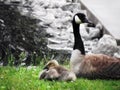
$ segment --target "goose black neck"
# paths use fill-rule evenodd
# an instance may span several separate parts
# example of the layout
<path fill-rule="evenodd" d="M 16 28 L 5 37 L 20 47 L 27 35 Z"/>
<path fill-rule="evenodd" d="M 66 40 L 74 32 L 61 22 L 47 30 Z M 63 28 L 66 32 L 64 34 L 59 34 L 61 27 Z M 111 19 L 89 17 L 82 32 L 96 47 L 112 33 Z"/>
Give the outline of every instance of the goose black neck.
<path fill-rule="evenodd" d="M 81 51 L 81 54 L 85 55 L 85 51 L 83 42 L 79 31 L 79 27 L 80 25 L 75 23 L 74 19 L 72 22 L 73 27 L 74 41 L 74 47 L 73 48 L 74 50 L 77 49 Z"/>

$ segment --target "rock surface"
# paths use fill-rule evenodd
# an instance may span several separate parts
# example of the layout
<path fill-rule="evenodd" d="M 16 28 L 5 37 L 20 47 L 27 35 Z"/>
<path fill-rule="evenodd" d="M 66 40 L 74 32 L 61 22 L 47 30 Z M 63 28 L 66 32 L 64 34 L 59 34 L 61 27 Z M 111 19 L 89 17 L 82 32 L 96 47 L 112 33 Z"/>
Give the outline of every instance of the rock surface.
<path fill-rule="evenodd" d="M 74 3 L 72 3 L 72 0 L 61 0 L 61 2 L 58 1 L 60 0 L 53 1 L 55 0 L 45 0 L 47 1 L 41 0 L 34 0 L 34 1 L 31 6 L 33 10 L 32 15 L 33 16 L 41 21 L 43 21 L 38 24 L 42 26 L 46 29 L 46 32 L 52 37 L 48 37 L 48 43 L 47 47 L 50 49 L 61 52 L 62 50 L 62 54 L 65 50 L 65 53 L 70 53 L 72 50 L 74 39 L 73 37 L 71 21 L 74 14 L 78 12 L 81 12 L 87 15 L 85 10 L 81 10 L 80 3 L 77 3 L 77 0 L 74 1 Z M 102 25 L 98 23 L 97 25 L 96 23 L 96 27 L 88 27 L 84 24 L 80 26 L 81 32 L 82 37 L 84 42 L 86 52 L 89 53 L 101 53 L 106 54 L 112 56 L 114 56 L 114 53 L 118 52 L 117 50 L 118 47 L 116 43 L 116 40 L 112 37 L 108 35 L 105 35 L 99 40 L 101 34 L 102 26 Z"/>
<path fill-rule="evenodd" d="M 114 56 L 114 53 L 118 51 L 117 42 L 116 41 L 112 36 L 108 35 L 104 35 L 98 42 L 97 46 L 93 49 L 93 53 L 98 53 L 96 54 L 102 53 L 107 55 Z"/>

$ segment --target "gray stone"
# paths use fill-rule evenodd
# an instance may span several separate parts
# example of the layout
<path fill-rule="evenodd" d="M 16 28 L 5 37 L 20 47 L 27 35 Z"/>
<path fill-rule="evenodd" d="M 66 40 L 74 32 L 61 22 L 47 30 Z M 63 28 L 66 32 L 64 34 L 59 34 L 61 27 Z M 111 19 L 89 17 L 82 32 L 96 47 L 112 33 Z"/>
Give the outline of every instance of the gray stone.
<path fill-rule="evenodd" d="M 101 54 L 105 54 L 110 56 L 114 56 L 114 53 L 117 52 L 118 49 L 116 40 L 114 40 L 116 39 L 109 35 L 104 35 L 98 42 L 97 46 L 93 49 L 93 53 Z"/>
<path fill-rule="evenodd" d="M 76 13 L 80 11 L 81 9 L 81 8 L 79 3 L 69 3 L 71 4 L 67 4 L 61 7 L 62 9 L 62 10 L 66 11 L 70 11 L 74 13 Z"/>

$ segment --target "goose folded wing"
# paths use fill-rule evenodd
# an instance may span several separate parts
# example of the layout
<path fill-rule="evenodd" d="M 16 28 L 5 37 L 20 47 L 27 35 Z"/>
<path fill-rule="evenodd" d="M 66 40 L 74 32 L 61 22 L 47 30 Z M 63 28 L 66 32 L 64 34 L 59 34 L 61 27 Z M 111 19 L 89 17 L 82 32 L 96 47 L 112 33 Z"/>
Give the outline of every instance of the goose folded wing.
<path fill-rule="evenodd" d="M 90 74 L 90 77 L 101 78 L 108 79 L 106 78 L 111 79 L 120 79 L 120 60 L 119 60 L 116 58 L 110 57 L 106 55 L 98 54 L 93 55 L 95 54 L 91 55 L 86 55 L 85 59 L 83 63 L 86 64 L 86 67 L 83 67 L 87 70 L 85 70 L 89 77 Z"/>

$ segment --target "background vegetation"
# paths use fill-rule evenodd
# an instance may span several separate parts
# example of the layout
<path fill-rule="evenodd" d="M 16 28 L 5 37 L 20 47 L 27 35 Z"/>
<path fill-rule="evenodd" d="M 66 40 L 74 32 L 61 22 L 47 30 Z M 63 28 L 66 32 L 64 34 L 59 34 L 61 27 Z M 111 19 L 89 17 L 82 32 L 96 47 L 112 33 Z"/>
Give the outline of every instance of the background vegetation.
<path fill-rule="evenodd" d="M 48 50 L 46 46 L 46 34 L 44 28 L 41 27 L 43 26 L 38 26 L 37 23 L 41 21 L 39 21 L 29 16 L 30 15 L 26 16 L 21 14 L 19 8 L 21 7 L 25 8 L 24 7 L 19 5 L 19 2 L 11 3 L 7 3 L 6 5 L 5 1 L 0 1 L 0 63 L 3 63 L 4 66 L 9 64 L 9 61 L 11 56 L 13 57 L 11 61 L 11 65 L 18 65 L 22 63 L 25 63 L 25 65 L 36 64 L 37 62 L 35 58 L 37 57 L 35 56 L 41 56 L 39 57 L 44 58 L 46 53 L 44 52 L 48 52 Z M 21 60 L 21 54 L 24 53 L 24 58 L 23 56 Z M 30 7 L 25 7 L 26 9 L 30 9 Z"/>

